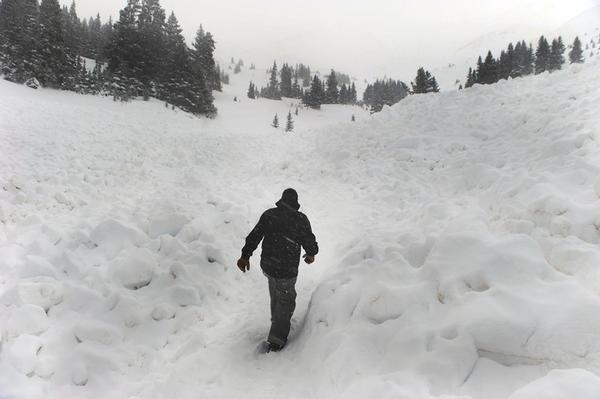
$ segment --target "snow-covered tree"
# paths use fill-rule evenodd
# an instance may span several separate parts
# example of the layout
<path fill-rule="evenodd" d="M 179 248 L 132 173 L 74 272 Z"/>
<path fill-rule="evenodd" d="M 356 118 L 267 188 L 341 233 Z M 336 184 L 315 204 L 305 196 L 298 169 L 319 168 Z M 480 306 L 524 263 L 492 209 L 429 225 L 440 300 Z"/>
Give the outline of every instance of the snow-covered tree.
<path fill-rule="evenodd" d="M 584 61 L 583 58 L 583 52 L 581 42 L 580 40 L 577 36 L 574 40 L 571 51 L 569 53 L 569 60 L 571 64 L 574 63 L 581 63 Z"/>
<path fill-rule="evenodd" d="M 255 86 L 253 82 L 250 82 L 249 87 L 247 93 L 247 97 L 251 99 L 255 99 L 256 98 L 255 91 L 256 93 L 256 89 Z"/>
<path fill-rule="evenodd" d="M 565 60 L 564 55 L 566 48 L 563 43 L 562 39 L 559 35 L 558 39 L 555 39 L 552 41 L 551 50 L 549 61 L 548 70 L 551 71 L 560 70 Z"/>
<path fill-rule="evenodd" d="M 368 106 L 369 106 L 372 113 L 381 111 L 384 105 L 388 105 L 390 106 L 397 103 L 408 95 L 408 86 L 403 82 L 389 79 L 387 80 L 377 80 L 372 84 L 368 84 L 363 95 L 363 102 Z M 425 82 L 427 82 L 427 77 L 425 73 Z"/>
<path fill-rule="evenodd" d="M 39 16 L 40 35 L 39 44 L 40 63 L 37 75 L 37 77 L 44 86 L 56 88 L 60 88 L 66 83 L 69 73 L 72 69 L 70 64 L 71 60 L 67 51 L 63 29 L 62 13 L 58 0 L 42 0 L 40 7 Z"/>
<path fill-rule="evenodd" d="M 417 70 L 417 74 L 414 81 L 411 84 L 413 93 L 416 94 L 434 92 L 438 92 L 439 88 L 436 80 L 434 76 L 428 71 L 427 71 L 422 67 Z"/>
<path fill-rule="evenodd" d="M 261 91 L 261 96 L 267 98 L 277 100 L 281 100 L 281 91 L 280 93 L 278 78 L 277 79 L 278 71 L 276 61 L 274 61 L 273 66 L 271 70 L 269 82 L 267 87 Z"/>
<path fill-rule="evenodd" d="M 292 70 L 288 64 L 284 63 L 281 69 L 280 76 L 280 90 L 281 96 L 286 97 L 294 97 L 292 79 Z"/>
<path fill-rule="evenodd" d="M 545 37 L 541 36 L 538 42 L 538 45 L 536 50 L 535 69 L 535 74 L 539 74 L 546 71 L 550 70 L 551 49 L 549 44 Z"/>
<path fill-rule="evenodd" d="M 330 73 L 327 78 L 326 84 L 327 86 L 325 94 L 325 103 L 334 104 L 339 103 L 339 96 L 338 85 L 335 71 L 332 69 Z"/>
<path fill-rule="evenodd" d="M 215 42 L 210 32 L 205 32 L 202 25 L 199 26 L 193 45 L 193 58 L 194 62 L 205 78 L 209 86 L 212 90 L 221 91 L 222 87 L 221 83 L 228 84 L 229 80 L 228 76 L 218 68 L 214 60 Z"/>
<path fill-rule="evenodd" d="M 316 109 L 320 109 L 320 106 L 324 103 L 325 94 L 321 80 L 320 80 L 316 74 L 313 78 L 312 83 L 310 89 L 306 91 L 303 100 L 304 104 L 312 108 Z"/>
<path fill-rule="evenodd" d="M 294 120 L 293 122 L 291 111 L 289 111 L 287 117 L 285 132 L 292 132 L 294 128 Z"/>

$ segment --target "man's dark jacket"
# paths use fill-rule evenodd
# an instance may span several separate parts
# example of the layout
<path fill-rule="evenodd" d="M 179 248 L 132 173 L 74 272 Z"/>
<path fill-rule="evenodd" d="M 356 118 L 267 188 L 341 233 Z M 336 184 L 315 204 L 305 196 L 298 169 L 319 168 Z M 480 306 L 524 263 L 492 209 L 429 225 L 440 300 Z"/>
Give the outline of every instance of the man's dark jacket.
<path fill-rule="evenodd" d="M 277 203 L 277 207 L 265 211 L 257 224 L 247 237 L 245 245 L 242 250 L 242 257 L 249 259 L 261 240 L 263 240 L 260 266 L 266 275 L 276 278 L 293 278 L 297 276 L 300 257 L 301 246 L 309 257 L 318 254 L 318 246 L 309 221 L 305 215 L 297 210 L 299 206 L 295 204 L 291 206 L 282 199 Z"/>

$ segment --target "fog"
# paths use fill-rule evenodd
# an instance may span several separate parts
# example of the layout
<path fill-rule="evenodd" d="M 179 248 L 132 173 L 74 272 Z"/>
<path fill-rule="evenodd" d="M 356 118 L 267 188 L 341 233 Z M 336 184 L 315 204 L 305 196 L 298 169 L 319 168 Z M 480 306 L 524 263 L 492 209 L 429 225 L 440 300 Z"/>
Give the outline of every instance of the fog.
<path fill-rule="evenodd" d="M 408 0 L 400 1 L 378 0 L 330 0 L 326 1 L 306 0 L 299 2 L 266 0 L 258 1 L 236 0 L 164 0 L 160 2 L 168 12 L 175 12 L 190 43 L 200 23 L 213 34 L 217 42 L 216 58 L 223 60 L 233 57 L 262 66 L 272 63 L 273 59 L 307 63 L 318 68 L 332 68 L 367 77 L 386 74 L 391 76 L 404 74 L 419 65 L 434 66 L 452 61 L 453 54 L 487 36 L 499 34 L 512 40 L 531 40 L 540 34 L 553 31 L 586 9 L 599 4 L 600 0 L 541 0 L 529 1 L 507 0 L 498 1 L 454 0 Z M 110 14 L 117 20 L 119 10 L 126 4 L 126 0 L 78 0 L 76 4 L 81 18 L 99 13 L 104 22 Z"/>

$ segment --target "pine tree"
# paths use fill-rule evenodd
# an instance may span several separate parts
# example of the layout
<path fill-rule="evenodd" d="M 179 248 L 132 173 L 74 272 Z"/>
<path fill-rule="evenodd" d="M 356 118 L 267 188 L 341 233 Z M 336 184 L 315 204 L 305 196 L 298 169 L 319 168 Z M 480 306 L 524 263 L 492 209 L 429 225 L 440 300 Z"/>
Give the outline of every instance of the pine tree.
<path fill-rule="evenodd" d="M 522 76 L 524 64 L 525 64 L 525 60 L 527 49 L 526 45 L 524 48 L 522 42 L 517 42 L 514 48 L 513 53 L 514 54 L 511 69 L 510 78 L 514 78 Z"/>
<path fill-rule="evenodd" d="M 252 83 L 254 82 L 250 82 L 249 87 L 247 94 L 248 98 L 253 99 L 257 98 L 256 97 L 255 93 L 256 89 L 254 84 Z"/>
<path fill-rule="evenodd" d="M 5 79 L 21 83 L 35 76 L 40 63 L 38 38 L 39 40 L 38 6 L 36 0 L 1 0 L 0 5 L 0 73 L 4 75 Z"/>
<path fill-rule="evenodd" d="M 512 65 L 512 61 L 509 56 L 507 51 L 502 50 L 499 58 L 497 64 L 497 79 L 506 79 L 510 76 Z"/>
<path fill-rule="evenodd" d="M 221 91 L 222 87 L 221 83 L 229 84 L 229 77 L 217 67 L 214 58 L 215 43 L 211 33 L 209 32 L 205 32 L 202 26 L 200 26 L 197 32 L 195 40 L 193 44 L 193 61 L 197 69 L 200 70 L 209 86 L 212 90 Z"/>
<path fill-rule="evenodd" d="M 298 81 L 298 75 L 296 72 L 294 75 L 294 80 L 292 86 L 292 97 L 295 98 L 301 98 L 301 88 Z"/>
<path fill-rule="evenodd" d="M 530 43 L 528 49 L 526 46 L 524 40 L 523 42 L 523 46 L 528 50 L 526 51 L 525 52 L 525 63 L 524 63 L 522 72 L 523 76 L 526 76 L 534 73 L 535 70 L 534 67 L 536 59 L 533 48 L 532 44 Z"/>
<path fill-rule="evenodd" d="M 560 70 L 565 60 L 564 57 L 565 47 L 562 40 L 562 37 L 559 36 L 559 38 L 552 41 L 550 57 L 549 62 L 549 71 Z"/>
<path fill-rule="evenodd" d="M 77 55 L 80 53 L 81 45 L 81 38 L 82 34 L 81 29 L 81 22 L 77 14 L 75 1 L 72 1 L 69 9 L 63 8 L 63 20 L 65 43 L 68 52 Z"/>
<path fill-rule="evenodd" d="M 288 113 L 286 125 L 285 131 L 288 132 L 292 132 L 294 128 L 294 120 L 293 122 L 291 111 L 288 112 Z"/>
<path fill-rule="evenodd" d="M 39 21 L 40 27 L 40 39 L 39 43 L 40 63 L 38 78 L 43 85 L 54 88 L 61 88 L 66 81 L 70 68 L 70 62 L 67 51 L 62 24 L 62 12 L 57 0 L 42 0 L 40 7 Z"/>
<path fill-rule="evenodd" d="M 127 6 L 120 11 L 120 17 L 115 26 L 115 31 L 107 50 L 108 64 L 108 72 L 111 76 L 112 84 L 111 90 L 115 99 L 127 100 L 138 95 L 141 90 L 141 83 L 137 77 L 140 70 L 139 60 L 143 59 L 143 54 L 140 46 L 141 38 L 137 25 L 137 20 L 141 9 L 140 0 L 128 0 Z"/>
<path fill-rule="evenodd" d="M 427 78 L 427 92 L 431 92 L 435 93 L 439 92 L 439 87 L 437 83 L 436 78 L 428 72 L 426 72 Z"/>
<path fill-rule="evenodd" d="M 466 81 L 465 85 L 465 89 L 466 88 L 472 87 L 475 83 L 476 81 L 472 68 L 470 67 L 468 72 Z"/>
<path fill-rule="evenodd" d="M 478 69 L 477 73 L 478 79 L 478 83 L 485 84 L 492 84 L 498 81 L 497 63 L 492 54 L 491 51 L 488 51 L 485 61 L 482 63 L 478 63 Z"/>
<path fill-rule="evenodd" d="M 277 128 L 279 127 L 278 115 L 276 113 L 275 115 L 271 125 L 272 127 Z"/>
<path fill-rule="evenodd" d="M 423 67 L 422 67 L 417 70 L 417 74 L 415 79 L 414 82 L 411 82 L 412 90 L 413 94 L 420 94 L 427 93 L 428 87 L 428 80 L 427 75 Z"/>
<path fill-rule="evenodd" d="M 512 77 L 513 72 L 517 67 L 517 57 L 513 43 L 512 42 L 508 45 L 506 53 L 507 62 L 508 66 L 503 70 L 504 74 L 504 79 L 509 79 L 507 78 Z M 508 70 L 508 73 L 506 73 L 506 70 Z"/>
<path fill-rule="evenodd" d="M 354 83 L 352 83 L 349 94 L 349 99 L 351 104 L 356 104 L 357 100 L 357 92 L 356 87 Z"/>
<path fill-rule="evenodd" d="M 164 77 L 172 74 L 168 67 L 170 60 L 164 56 L 167 49 L 166 36 L 166 16 L 165 11 L 160 5 L 158 0 L 142 0 L 140 11 L 137 20 L 137 25 L 141 59 L 137 59 L 137 65 L 136 78 L 142 83 L 142 94 L 146 100 L 150 96 L 156 96 L 164 84 L 163 79 L 169 79 Z"/>
<path fill-rule="evenodd" d="M 325 95 L 322 83 L 321 82 L 317 75 L 314 75 L 310 89 L 306 91 L 303 100 L 304 104 L 312 108 L 316 109 L 320 109 L 321 104 L 323 104 L 324 97 Z"/>
<path fill-rule="evenodd" d="M 277 66 L 275 61 L 274 61 L 270 76 L 269 83 L 265 91 L 261 95 L 266 98 L 277 100 L 281 100 L 281 93 L 279 87 L 279 83 L 277 78 L 278 72 Z"/>
<path fill-rule="evenodd" d="M 583 53 L 582 49 L 581 42 L 577 36 L 574 40 L 571 51 L 569 53 L 569 60 L 571 64 L 576 63 L 583 63 Z"/>
<path fill-rule="evenodd" d="M 333 69 L 332 69 L 330 74 L 327 79 L 327 87 L 325 95 L 325 103 L 335 104 L 339 102 L 339 94 L 337 84 L 337 80 L 336 75 Z"/>
<path fill-rule="evenodd" d="M 549 70 L 550 68 L 550 64 L 551 50 L 549 45 L 545 37 L 541 36 L 538 42 L 538 46 L 536 50 L 535 70 L 535 74 L 539 74 Z"/>
<path fill-rule="evenodd" d="M 283 64 L 281 69 L 280 76 L 281 81 L 280 85 L 281 97 L 294 97 L 293 93 L 292 76 L 292 71 L 288 64 Z"/>
<path fill-rule="evenodd" d="M 342 84 L 339 94 L 339 103 L 344 104 L 346 104 L 350 102 L 349 99 L 349 93 L 347 88 L 345 84 Z"/>
<path fill-rule="evenodd" d="M 352 113 L 351 122 L 355 122 L 356 118 L 355 120 L 355 115 L 353 114 Z"/>
<path fill-rule="evenodd" d="M 385 104 L 390 106 L 397 103 L 408 95 L 408 87 L 402 82 L 389 79 L 387 80 L 377 80 L 372 84 L 368 84 L 363 95 L 363 102 L 370 107 L 371 113 L 380 112 Z M 428 76 L 431 78 L 431 74 L 423 70 L 424 78 L 427 82 Z M 432 90 L 427 83 L 425 90 Z"/>

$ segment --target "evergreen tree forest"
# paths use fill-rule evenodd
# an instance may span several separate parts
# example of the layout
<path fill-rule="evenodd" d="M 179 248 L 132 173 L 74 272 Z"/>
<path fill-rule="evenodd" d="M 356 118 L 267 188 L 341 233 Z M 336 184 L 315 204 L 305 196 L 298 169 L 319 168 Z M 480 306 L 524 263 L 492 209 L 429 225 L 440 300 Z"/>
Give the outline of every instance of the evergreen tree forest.
<path fill-rule="evenodd" d="M 355 84 L 347 85 L 343 83 L 340 88 L 337 78 L 337 73 L 333 70 L 331 70 L 329 75 L 327 75 L 325 83 L 316 75 L 314 75 L 310 88 L 306 90 L 302 99 L 304 104 L 312 108 L 319 109 L 322 104 L 356 104 L 357 100 L 357 94 Z"/>
<path fill-rule="evenodd" d="M 373 83 L 368 85 L 367 86 L 363 94 L 363 103 L 369 106 L 372 113 L 381 111 L 384 105 L 390 106 L 397 103 L 409 94 L 408 86 L 404 82 L 390 79 L 383 79 L 381 80 L 377 80 Z"/>
<path fill-rule="evenodd" d="M 274 60 L 273 66 L 267 71 L 270 75 L 269 81 L 267 87 L 263 87 L 257 92 L 256 87 L 251 81 L 247 94 L 249 98 L 256 98 L 260 97 L 277 100 L 281 100 L 284 97 L 301 99 L 304 104 L 312 108 L 318 109 L 323 104 L 356 104 L 357 100 L 357 93 L 355 83 L 348 84 L 344 82 L 350 79 L 348 75 L 340 74 L 332 70 L 326 77 L 326 81 L 322 81 L 318 73 L 312 74 L 309 66 L 299 64 L 294 67 L 285 62 L 280 70 Z M 340 84 L 337 76 L 342 76 L 344 83 Z"/>
<path fill-rule="evenodd" d="M 525 41 L 517 42 L 515 46 L 511 42 L 504 51 L 502 50 L 499 57 L 495 58 L 490 50 L 485 58 L 479 57 L 475 68 L 469 68 L 465 84 L 465 89 L 476 84 L 493 84 L 502 79 L 515 78 L 535 74 L 560 70 L 565 61 L 565 55 L 566 48 L 561 37 L 555 38 L 550 42 L 542 35 L 538 41 L 535 51 L 532 44 L 528 45 Z M 569 59 L 571 63 L 578 63 L 583 62 L 580 40 L 576 37 L 574 43 L 570 46 Z"/>
<path fill-rule="evenodd" d="M 99 16 L 81 20 L 77 14 L 75 1 L 68 7 L 61 7 L 57 0 L 0 0 L 0 71 L 5 79 L 33 87 L 40 86 L 89 94 L 109 95 L 124 101 L 140 96 L 146 99 L 153 97 L 195 114 L 211 116 L 217 112 L 213 104 L 212 90 L 221 90 L 222 75 L 215 64 L 213 54 L 216 45 L 211 34 L 200 27 L 192 48 L 187 46 L 176 16 L 172 13 L 168 16 L 157 0 L 128 0 L 116 24 L 110 19 L 103 24 Z M 84 57 L 95 61 L 95 66 L 85 64 Z"/>

